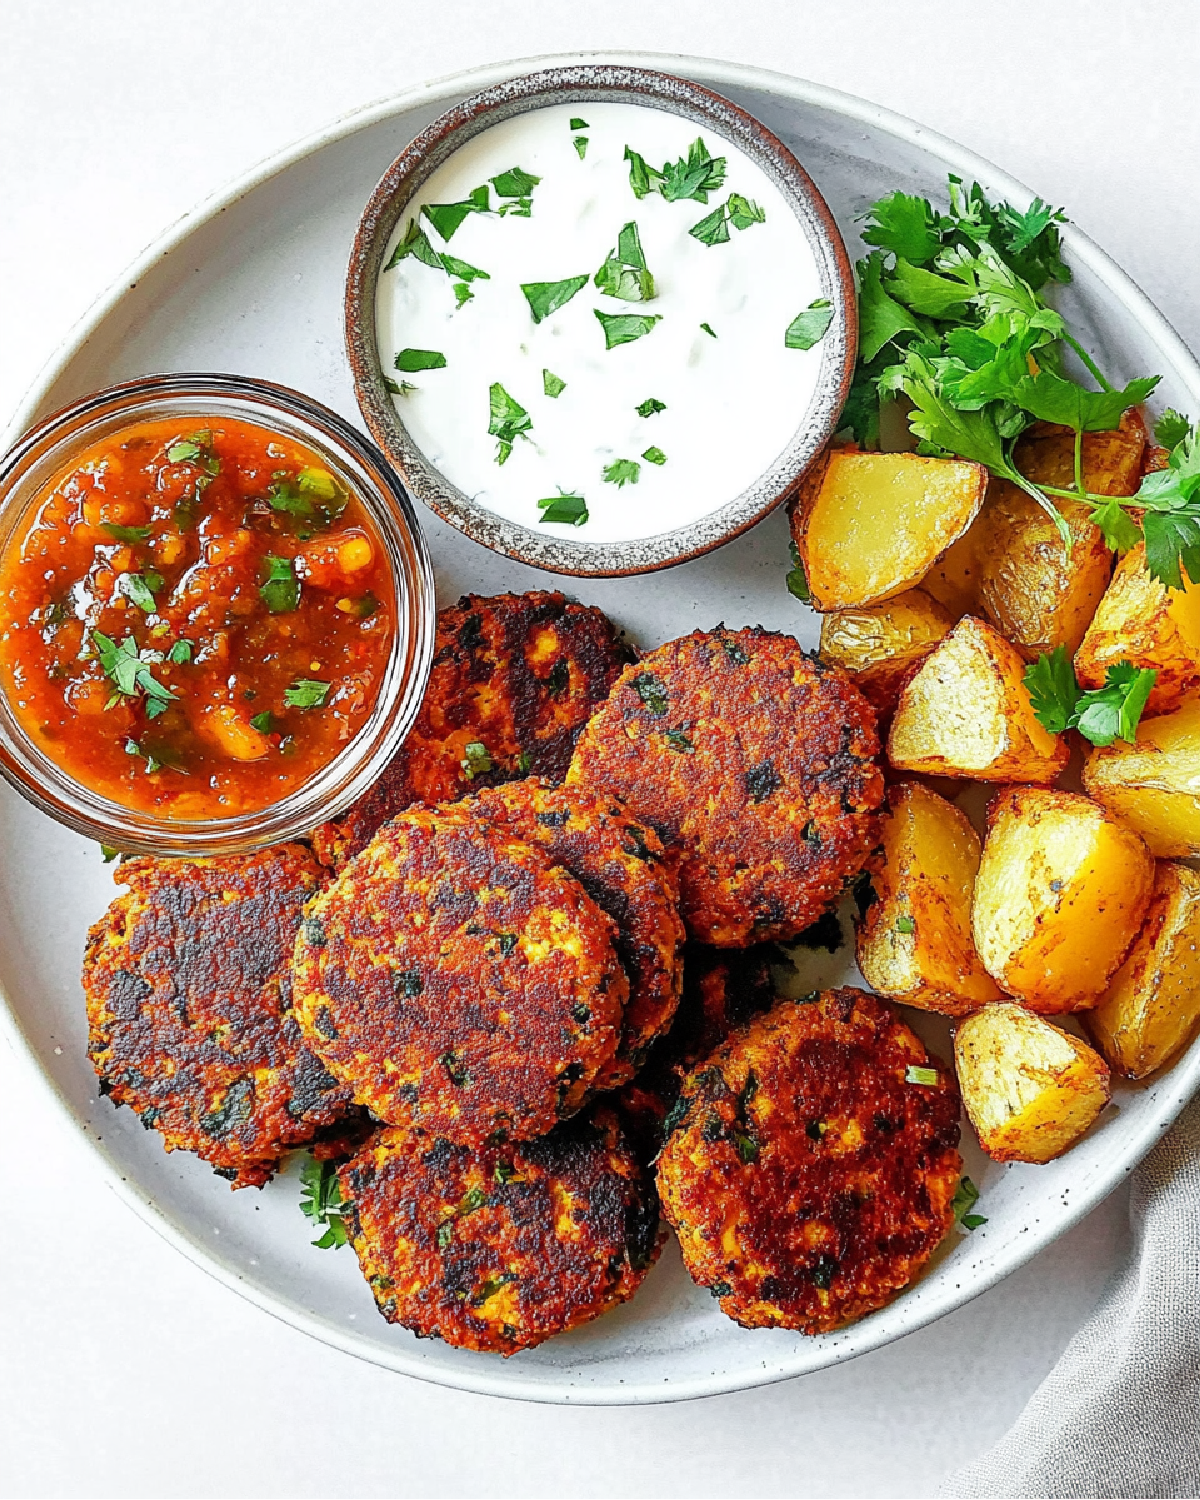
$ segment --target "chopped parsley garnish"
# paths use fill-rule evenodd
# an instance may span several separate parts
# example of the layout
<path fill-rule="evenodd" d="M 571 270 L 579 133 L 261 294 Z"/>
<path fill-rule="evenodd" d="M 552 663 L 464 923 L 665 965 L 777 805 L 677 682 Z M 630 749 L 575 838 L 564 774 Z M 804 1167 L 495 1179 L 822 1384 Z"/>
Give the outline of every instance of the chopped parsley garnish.
<path fill-rule="evenodd" d="M 532 426 L 532 421 L 526 409 L 513 399 L 499 382 L 495 382 L 489 388 L 489 434 L 498 438 L 496 464 L 503 465 L 511 454 L 513 446 L 518 436 L 526 435 Z"/>
<path fill-rule="evenodd" d="M 506 198 L 524 198 L 529 196 L 536 185 L 541 181 L 540 177 L 525 172 L 518 166 L 509 169 L 489 180 L 499 197 Z"/>
<path fill-rule="evenodd" d="M 319 1248 L 339 1248 L 349 1241 L 343 1217 L 343 1203 L 336 1164 L 332 1161 L 319 1162 L 310 1156 L 300 1172 L 301 1192 L 300 1207 L 303 1214 L 317 1227 L 324 1229 L 324 1233 L 312 1243 Z"/>
<path fill-rule="evenodd" d="M 394 366 L 397 370 L 407 373 L 434 369 L 445 368 L 447 363 L 445 355 L 439 351 L 413 348 L 405 348 L 397 353 L 394 360 Z"/>
<path fill-rule="evenodd" d="M 686 158 L 681 157 L 674 163 L 666 162 L 660 171 L 649 166 L 641 155 L 626 146 L 623 158 L 630 163 L 630 186 L 636 197 L 643 198 L 650 192 L 659 192 L 668 202 L 691 199 L 707 204 L 709 193 L 717 191 L 723 186 L 726 170 L 726 157 L 713 158 L 700 137 L 689 148 Z"/>
<path fill-rule="evenodd" d="M 588 122 L 579 117 L 572 117 L 569 121 L 569 129 L 573 131 L 589 129 Z"/>
<path fill-rule="evenodd" d="M 640 472 L 640 465 L 636 460 L 618 459 L 603 469 L 603 479 L 607 482 L 622 487 L 626 484 L 637 484 Z"/>
<path fill-rule="evenodd" d="M 217 476 L 220 472 L 220 462 L 213 449 L 213 435 L 211 429 L 203 429 L 171 445 L 167 451 L 167 460 L 172 463 L 188 463 L 200 468 L 209 476 Z"/>
<path fill-rule="evenodd" d="M 665 686 L 657 676 L 648 672 L 642 672 L 632 679 L 631 686 L 652 717 L 662 717 L 668 712 L 669 698 Z"/>
<path fill-rule="evenodd" d="M 594 315 L 599 320 L 604 331 L 606 349 L 610 350 L 620 345 L 631 342 L 648 334 L 661 319 L 661 315 L 635 314 L 608 314 L 598 309 L 594 309 Z"/>
<path fill-rule="evenodd" d="M 273 614 L 292 612 L 298 607 L 301 589 L 300 580 L 296 574 L 293 559 L 268 554 L 262 559 L 266 570 L 266 577 L 258 592 L 269 612 Z"/>
<path fill-rule="evenodd" d="M 1156 442 L 1167 449 L 1173 449 L 1190 435 L 1190 424 L 1187 418 L 1172 408 L 1168 408 L 1154 425 L 1154 437 Z"/>
<path fill-rule="evenodd" d="M 797 316 L 785 331 L 784 344 L 788 349 L 807 350 L 812 348 L 825 336 L 833 317 L 833 308 L 828 299 L 818 298 Z"/>
<path fill-rule="evenodd" d="M 587 284 L 588 278 L 586 274 L 553 282 L 523 283 L 521 289 L 527 300 L 534 323 L 538 324 L 567 303 Z"/>
<path fill-rule="evenodd" d="M 689 230 L 689 234 L 705 245 L 711 246 L 730 241 L 729 224 L 742 231 L 754 224 L 765 222 L 765 211 L 753 201 L 739 194 L 731 194 L 727 200 L 699 221 Z"/>
<path fill-rule="evenodd" d="M 548 398 L 556 399 L 566 387 L 566 382 L 549 370 L 544 368 L 542 372 L 544 393 Z"/>
<path fill-rule="evenodd" d="M 486 184 L 469 192 L 466 200 L 448 204 L 424 204 L 421 211 L 444 240 L 449 241 L 470 213 L 488 213 L 490 209 L 490 196 L 489 189 Z"/>
<path fill-rule="evenodd" d="M 585 498 L 577 494 L 560 491 L 558 495 L 537 500 L 537 504 L 542 513 L 539 519 L 539 523 L 567 524 L 577 526 L 585 524 L 589 518 L 589 514 Z"/>
<path fill-rule="evenodd" d="M 1104 688 L 1082 691 L 1064 645 L 1047 654 L 1043 653 L 1025 670 L 1024 681 L 1037 721 L 1051 734 L 1060 734 L 1073 727 L 1094 745 L 1107 746 L 1118 738 L 1134 744 L 1138 724 L 1156 680 L 1156 670 L 1148 668 L 1139 669 L 1127 661 L 1108 667 Z"/>
<path fill-rule="evenodd" d="M 127 573 L 120 575 L 120 590 L 133 604 L 147 614 L 154 613 L 156 609 L 155 593 L 163 587 L 164 579 L 162 575 L 152 570 L 145 573 Z"/>
<path fill-rule="evenodd" d="M 166 659 L 170 662 L 176 664 L 186 664 L 191 661 L 193 653 L 193 645 L 191 641 L 181 638 L 173 643 L 167 654 Z"/>
<path fill-rule="evenodd" d="M 660 466 L 666 463 L 667 457 L 663 450 L 655 446 L 651 446 L 644 450 L 641 457 L 648 462 Z"/>
<path fill-rule="evenodd" d="M 483 270 L 461 259 L 444 252 L 439 254 L 440 263 L 450 276 L 467 282 L 479 279 L 485 280 L 490 279 L 490 274 Z"/>
<path fill-rule="evenodd" d="M 798 599 L 807 604 L 811 604 L 811 593 L 808 585 L 805 570 L 796 545 L 793 540 L 789 545 L 792 564 L 791 570 L 787 573 L 785 581 L 789 592 Z"/>
<path fill-rule="evenodd" d="M 594 278 L 594 284 L 602 293 L 627 302 L 645 302 L 655 297 L 655 284 L 653 276 L 647 267 L 636 222 L 630 220 L 620 231 L 616 250 L 611 251 Z"/>
<path fill-rule="evenodd" d="M 577 154 L 581 160 L 585 158 L 588 145 L 588 138 L 584 136 L 577 136 L 573 138 L 573 144 Z"/>
<path fill-rule="evenodd" d="M 472 300 L 473 296 L 470 286 L 463 282 L 456 282 L 453 286 L 453 291 L 455 296 L 457 308 L 461 308 L 467 301 Z"/>
<path fill-rule="evenodd" d="M 493 762 L 485 745 L 481 742 L 468 742 L 464 748 L 464 758 L 461 762 L 461 766 L 468 780 L 472 780 L 477 776 L 493 771 Z"/>
<path fill-rule="evenodd" d="M 144 543 L 151 535 L 152 527 L 148 525 L 135 527 L 119 525 L 114 523 L 101 523 L 101 529 L 114 540 L 129 544 L 135 544 Z"/>
<path fill-rule="evenodd" d="M 646 418 L 663 411 L 667 409 L 666 404 L 654 397 L 649 397 L 635 408 L 639 416 Z"/>
<path fill-rule="evenodd" d="M 338 498 L 338 487 L 332 476 L 325 470 L 310 467 L 300 470 L 297 476 L 297 486 L 301 493 L 313 496 L 322 501 L 332 501 Z"/>
<path fill-rule="evenodd" d="M 103 671 L 115 683 L 116 693 L 110 704 L 119 696 L 130 697 L 144 696 L 147 716 L 151 718 L 158 717 L 177 696 L 153 677 L 148 661 L 162 659 L 147 652 L 140 652 L 132 636 L 126 636 L 118 646 L 109 636 L 93 629 L 90 639 Z"/>
<path fill-rule="evenodd" d="M 312 679 L 298 679 L 286 688 L 284 695 L 286 705 L 291 708 L 306 709 L 324 706 L 331 688 L 330 683 Z"/>
<path fill-rule="evenodd" d="M 711 337 L 715 339 L 717 338 L 717 334 L 708 322 L 703 322 L 698 326 Z"/>
<path fill-rule="evenodd" d="M 915 921 L 910 915 L 900 915 L 895 922 L 895 931 L 903 935 L 910 935 L 915 933 L 916 927 Z"/>
<path fill-rule="evenodd" d="M 929 1087 L 937 1087 L 939 1080 L 938 1071 L 934 1068 L 915 1065 L 908 1065 L 905 1071 L 905 1083 Z"/>
<path fill-rule="evenodd" d="M 383 268 L 385 272 L 392 269 L 402 261 L 410 256 L 435 269 L 442 269 L 440 257 L 416 219 L 410 219 L 405 234 L 397 244 L 390 258 Z"/>
<path fill-rule="evenodd" d="M 272 713 L 268 710 L 252 716 L 249 722 L 252 728 L 263 734 L 269 734 L 273 731 L 274 721 Z"/>
<path fill-rule="evenodd" d="M 973 1211 L 980 1197 L 979 1189 L 968 1176 L 962 1176 L 951 1204 L 955 1222 L 970 1232 L 988 1222 L 987 1218 L 978 1214 Z"/>
<path fill-rule="evenodd" d="M 312 499 L 298 490 L 286 479 L 280 479 L 273 482 L 268 488 L 268 502 L 271 508 L 279 512 L 305 517 L 311 516 L 315 509 Z"/>

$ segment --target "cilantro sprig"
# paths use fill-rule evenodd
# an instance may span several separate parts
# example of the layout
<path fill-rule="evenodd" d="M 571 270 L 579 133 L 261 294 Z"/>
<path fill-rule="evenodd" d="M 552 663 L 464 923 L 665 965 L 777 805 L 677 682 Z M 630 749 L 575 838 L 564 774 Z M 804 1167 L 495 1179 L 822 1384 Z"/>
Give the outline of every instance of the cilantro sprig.
<path fill-rule="evenodd" d="M 320 1162 L 310 1157 L 301 1169 L 300 1178 L 301 1187 L 300 1210 L 315 1226 L 325 1231 L 312 1242 L 318 1249 L 338 1248 L 348 1243 L 348 1234 L 343 1217 L 344 1206 L 335 1162 L 330 1161 Z"/>
<path fill-rule="evenodd" d="M 707 204 L 709 194 L 720 190 L 724 183 L 727 163 L 726 157 L 712 157 L 702 138 L 697 138 L 689 148 L 687 156 L 664 164 L 660 171 L 649 166 L 641 155 L 626 145 L 624 157 L 630 164 L 630 187 L 639 200 L 652 192 L 660 193 L 669 203 L 689 198 Z"/>
<path fill-rule="evenodd" d="M 93 629 L 90 636 L 91 645 L 105 674 L 114 683 L 115 691 L 107 707 L 123 698 L 144 698 L 147 717 L 155 718 L 164 713 L 177 696 L 153 676 L 150 664 L 164 659 L 160 653 L 139 649 L 132 635 L 125 636 L 119 644 L 102 632 Z"/>
<path fill-rule="evenodd" d="M 1155 669 L 1137 667 L 1126 661 L 1108 668 L 1104 687 L 1093 690 L 1081 690 L 1065 646 L 1059 645 L 1049 654 L 1043 653 L 1025 670 L 1024 681 L 1037 721 L 1051 734 L 1060 734 L 1074 727 L 1095 746 L 1108 746 L 1118 738 L 1134 744 L 1138 724 L 1157 676 Z"/>

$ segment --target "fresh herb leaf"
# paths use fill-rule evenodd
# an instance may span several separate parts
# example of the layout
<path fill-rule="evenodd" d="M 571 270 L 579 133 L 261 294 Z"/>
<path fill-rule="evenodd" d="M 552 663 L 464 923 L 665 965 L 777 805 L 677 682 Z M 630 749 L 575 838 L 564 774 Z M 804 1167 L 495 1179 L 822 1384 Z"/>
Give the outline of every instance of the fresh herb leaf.
<path fill-rule="evenodd" d="M 866 244 L 876 246 L 918 266 L 929 264 L 940 248 L 941 238 L 934 225 L 935 217 L 930 204 L 924 200 L 898 191 L 874 203 L 868 211 L 869 227 L 862 231 L 861 237 Z"/>
<path fill-rule="evenodd" d="M 549 370 L 543 368 L 543 387 L 545 395 L 550 398 L 556 399 L 566 387 L 566 382 Z"/>
<path fill-rule="evenodd" d="M 1071 725 L 1079 690 L 1073 666 L 1064 645 L 1058 645 L 1050 654 L 1042 653 L 1025 671 L 1023 679 L 1036 719 L 1050 734 L 1061 734 Z"/>
<path fill-rule="evenodd" d="M 119 576 L 120 591 L 137 607 L 147 614 L 155 613 L 156 607 L 155 592 L 163 587 L 164 580 L 162 575 L 152 571 L 144 573 L 126 573 Z"/>
<path fill-rule="evenodd" d="M 175 664 L 186 664 L 191 661 L 193 653 L 193 643 L 183 637 L 175 641 L 167 653 L 167 660 Z"/>
<path fill-rule="evenodd" d="M 468 742 L 464 747 L 464 758 L 460 764 L 468 780 L 472 780 L 477 776 L 493 771 L 494 765 L 486 746 L 481 742 Z"/>
<path fill-rule="evenodd" d="M 652 445 L 642 452 L 641 457 L 648 462 L 660 466 L 667 462 L 667 457 L 661 448 Z"/>
<path fill-rule="evenodd" d="M 730 241 L 727 206 L 723 203 L 691 227 L 688 234 L 708 246 Z"/>
<path fill-rule="evenodd" d="M 456 301 L 456 308 L 460 309 L 467 302 L 473 299 L 473 293 L 469 285 L 464 282 L 456 282 L 452 285 Z"/>
<path fill-rule="evenodd" d="M 252 728 L 265 735 L 273 732 L 274 721 L 272 712 L 268 710 L 252 716 L 249 722 Z"/>
<path fill-rule="evenodd" d="M 784 343 L 788 349 L 807 350 L 813 348 L 825 336 L 833 317 L 833 308 L 828 299 L 817 298 L 791 322 L 785 332 Z"/>
<path fill-rule="evenodd" d="M 284 697 L 286 705 L 291 708 L 306 709 L 324 706 L 331 689 L 330 683 L 312 679 L 298 679 L 285 689 Z"/>
<path fill-rule="evenodd" d="M 588 145 L 588 138 L 584 136 L 577 136 L 573 138 L 573 145 L 578 156 L 581 160 L 585 158 Z"/>
<path fill-rule="evenodd" d="M 588 278 L 586 274 L 581 276 L 568 278 L 559 281 L 521 284 L 521 289 L 527 300 L 534 323 L 538 324 L 551 314 L 565 305 L 587 284 Z"/>
<path fill-rule="evenodd" d="M 421 211 L 433 226 L 441 238 L 448 242 L 470 213 L 486 213 L 490 211 L 490 195 L 488 186 L 484 185 L 473 190 L 465 200 L 447 204 L 428 204 L 423 206 Z"/>
<path fill-rule="evenodd" d="M 689 147 L 687 157 L 663 165 L 660 191 L 668 203 L 690 198 L 705 204 L 711 192 L 717 191 L 723 186 L 727 163 L 724 157 L 713 158 L 701 137 Z"/>
<path fill-rule="evenodd" d="M 936 1087 L 940 1078 L 936 1068 L 913 1065 L 906 1066 L 905 1077 L 906 1083 L 930 1087 Z"/>
<path fill-rule="evenodd" d="M 490 274 L 466 261 L 442 251 L 439 255 L 440 263 L 450 276 L 468 282 L 479 279 L 490 280 Z"/>
<path fill-rule="evenodd" d="M 145 757 L 146 761 L 145 770 L 146 774 L 153 774 L 162 768 L 163 762 L 152 753 L 145 750 L 136 740 L 128 739 L 125 743 L 124 749 L 127 755 L 137 757 Z"/>
<path fill-rule="evenodd" d="M 785 581 L 788 591 L 803 603 L 811 604 L 811 593 L 808 585 L 803 563 L 799 555 L 796 544 L 793 540 L 789 545 L 792 564 L 791 570 L 787 573 Z"/>
<path fill-rule="evenodd" d="M 1191 429 L 1188 419 L 1173 408 L 1168 408 L 1154 425 L 1153 434 L 1156 442 L 1167 449 L 1173 449 L 1189 436 Z"/>
<path fill-rule="evenodd" d="M 714 339 L 717 339 L 717 334 L 708 322 L 703 322 L 698 326 L 705 332 Z"/>
<path fill-rule="evenodd" d="M 615 484 L 619 487 L 623 487 L 626 483 L 637 484 L 640 472 L 640 466 L 636 460 L 618 459 L 603 469 L 603 478 L 606 482 Z"/>
<path fill-rule="evenodd" d="M 973 1212 L 980 1196 L 979 1190 L 969 1177 L 964 1176 L 960 1180 L 951 1205 L 955 1222 L 970 1231 L 988 1222 L 987 1218 Z"/>
<path fill-rule="evenodd" d="M 109 864 L 119 857 L 120 851 L 118 848 L 101 843 L 99 846 L 104 863 Z"/>
<path fill-rule="evenodd" d="M 435 269 L 441 269 L 441 262 L 437 251 L 433 247 L 417 219 L 411 218 L 408 223 L 404 236 L 399 240 L 389 259 L 383 268 L 384 272 L 392 269 L 410 256 Z"/>
<path fill-rule="evenodd" d="M 573 131 L 578 130 L 589 129 L 588 122 L 579 117 L 572 117 L 569 121 L 569 129 Z"/>
<path fill-rule="evenodd" d="M 650 300 L 655 296 L 655 281 L 647 267 L 636 222 L 630 221 L 620 231 L 617 248 L 611 251 L 594 278 L 594 284 L 603 293 L 628 302 L 642 302 Z"/>
<path fill-rule="evenodd" d="M 661 319 L 661 315 L 635 314 L 608 314 L 598 309 L 594 309 L 594 315 L 600 322 L 604 332 L 606 349 L 610 350 L 620 345 L 634 341 L 648 334 Z"/>
<path fill-rule="evenodd" d="M 263 559 L 266 576 L 259 590 L 260 596 L 271 614 L 293 612 L 298 606 L 302 584 L 295 572 L 294 559 L 267 554 Z"/>
<path fill-rule="evenodd" d="M 640 417 L 647 418 L 666 409 L 666 404 L 655 398 L 651 397 L 639 404 L 635 409 Z"/>
<path fill-rule="evenodd" d="M 310 495 L 322 501 L 333 501 L 339 498 L 338 486 L 332 475 L 325 470 L 312 467 L 307 467 L 300 470 L 297 476 L 297 487 L 302 494 Z"/>
<path fill-rule="evenodd" d="M 1109 668 L 1103 688 L 1087 691 L 1080 690 L 1065 647 L 1060 645 L 1049 654 L 1043 653 L 1026 670 L 1024 680 L 1036 718 L 1048 732 L 1058 734 L 1074 727 L 1094 745 L 1109 745 L 1118 737 L 1129 743 L 1135 743 L 1137 726 L 1157 677 L 1154 669 L 1140 669 L 1126 661 Z"/>
<path fill-rule="evenodd" d="M 931 330 L 919 321 L 905 306 L 890 295 L 883 285 L 884 256 L 879 252 L 873 252 L 857 266 L 859 285 L 859 358 L 862 363 L 872 362 L 885 346 L 906 334 L 927 335 Z"/>
<path fill-rule="evenodd" d="M 411 348 L 405 348 L 395 355 L 394 367 L 405 373 L 412 373 L 417 371 L 444 368 L 447 363 L 445 354 L 439 351 Z"/>
<path fill-rule="evenodd" d="M 135 527 L 125 526 L 112 523 L 101 523 L 101 529 L 114 540 L 131 545 L 143 543 L 150 537 L 152 529 L 150 525 Z"/>
<path fill-rule="evenodd" d="M 590 518 L 585 498 L 577 494 L 560 491 L 558 495 L 537 500 L 537 504 L 542 513 L 538 522 L 581 526 Z"/>
<path fill-rule="evenodd" d="M 383 382 L 386 390 L 391 394 L 397 396 L 404 396 L 418 389 L 415 385 L 407 381 L 397 382 L 384 373 Z"/>
<path fill-rule="evenodd" d="M 490 179 L 491 183 L 499 197 L 522 199 L 528 197 L 542 178 L 525 172 L 519 167 L 514 167 Z"/>
<path fill-rule="evenodd" d="M 89 640 L 104 672 L 114 683 L 118 694 L 127 697 L 145 696 L 147 716 L 154 718 L 164 712 L 169 703 L 175 701 L 176 696 L 154 678 L 148 663 L 152 660 L 162 660 L 160 656 L 139 651 L 132 636 L 126 636 L 119 645 L 104 633 L 92 630 Z"/>
<path fill-rule="evenodd" d="M 501 465 L 507 461 L 517 437 L 525 435 L 532 427 L 532 421 L 526 409 L 513 399 L 499 382 L 495 382 L 489 388 L 489 434 L 498 438 L 498 445 L 496 462 Z"/>
<path fill-rule="evenodd" d="M 203 429 L 171 445 L 167 451 L 167 460 L 172 463 L 188 463 L 200 468 L 210 477 L 214 477 L 220 473 L 221 465 L 213 446 L 213 434 L 211 429 Z"/>
<path fill-rule="evenodd" d="M 914 933 L 916 929 L 915 920 L 910 916 L 906 915 L 902 915 L 896 918 L 895 925 L 896 932 L 905 935 L 910 935 Z"/>
<path fill-rule="evenodd" d="M 765 210 L 753 200 L 732 192 L 727 201 L 727 209 L 730 222 L 740 231 L 744 230 L 756 224 L 765 222 L 766 217 Z"/>
<path fill-rule="evenodd" d="M 300 1172 L 301 1193 L 300 1209 L 315 1227 L 324 1227 L 324 1233 L 312 1243 L 319 1248 L 338 1248 L 348 1243 L 348 1232 L 343 1218 L 344 1208 L 336 1164 L 332 1161 L 319 1162 L 310 1156 Z"/>
<path fill-rule="evenodd" d="M 651 192 L 660 192 L 664 175 L 648 165 L 642 156 L 626 145 L 623 158 L 630 163 L 629 181 L 631 189 L 639 200 L 645 197 Z"/>

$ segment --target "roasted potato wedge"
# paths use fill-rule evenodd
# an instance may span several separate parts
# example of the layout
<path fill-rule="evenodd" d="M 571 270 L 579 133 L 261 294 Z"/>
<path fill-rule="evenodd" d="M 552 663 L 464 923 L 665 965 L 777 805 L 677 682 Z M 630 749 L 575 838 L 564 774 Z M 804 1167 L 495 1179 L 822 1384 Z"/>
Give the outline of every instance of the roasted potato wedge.
<path fill-rule="evenodd" d="M 1108 668 L 1125 660 L 1140 668 L 1152 668 L 1158 673 L 1145 710 L 1148 715 L 1163 714 L 1178 706 L 1186 694 L 1200 685 L 1200 589 L 1183 575 L 1183 590 L 1168 589 L 1152 577 L 1146 565 L 1144 544 L 1140 543 L 1121 558 L 1074 658 L 1077 679 L 1087 688 L 1103 687 Z"/>
<path fill-rule="evenodd" d="M 819 654 L 822 660 L 845 670 L 881 715 L 888 715 L 894 710 L 904 679 L 950 631 L 953 622 L 945 609 L 920 590 L 911 590 L 890 600 L 827 614 L 822 618 Z"/>
<path fill-rule="evenodd" d="M 1187 698 L 1174 712 L 1140 722 L 1134 745 L 1120 741 L 1092 750 L 1084 766 L 1083 781 L 1087 792 L 1143 838 L 1152 852 L 1159 857 L 1200 856 L 1200 694 Z"/>
<path fill-rule="evenodd" d="M 979 544 L 980 532 L 977 521 L 936 562 L 920 583 L 920 588 L 946 609 L 955 621 L 968 614 L 978 615 L 982 613 L 979 596 L 980 570 Z"/>
<path fill-rule="evenodd" d="M 1092 493 L 1115 496 L 1130 496 L 1139 489 L 1146 447 L 1146 431 L 1140 416 L 1132 409 L 1124 415 L 1118 428 L 1106 431 L 1084 433 L 1082 441 L 1081 462 L 1084 487 Z M 1020 472 L 1036 483 L 1066 489 L 1073 488 L 1075 480 L 1075 435 L 1071 428 L 1038 422 L 1023 434 L 1016 447 L 1014 458 Z"/>
<path fill-rule="evenodd" d="M 1026 664 L 1020 653 L 987 623 L 967 615 L 932 652 L 902 689 L 888 740 L 888 756 L 896 769 L 980 780 L 1052 783 L 1066 766 L 1070 751 L 1065 738 L 1049 734 L 1036 720 L 1023 680 Z"/>
<path fill-rule="evenodd" d="M 971 927 L 971 898 L 981 853 L 980 839 L 965 815 L 951 803 L 917 783 L 902 783 L 890 791 L 891 812 L 883 819 L 883 865 L 872 877 L 877 897 L 860 924 L 857 936 L 857 960 L 864 979 L 878 993 L 918 1008 L 958 1017 L 1003 997 L 976 954 Z"/>
<path fill-rule="evenodd" d="M 985 968 L 1003 989 L 1039 1013 L 1064 1013 L 1095 1006 L 1141 927 L 1154 882 L 1154 861 L 1142 840 L 1096 803 L 1083 796 L 1035 787 L 1016 787 L 996 794 L 988 808 L 988 828 L 974 891 L 972 922 L 975 944 Z"/>
<path fill-rule="evenodd" d="M 1140 1080 L 1169 1062 L 1189 1040 L 1200 1020 L 1200 875 L 1186 866 L 1164 861 L 1158 864 L 1151 901 L 1140 933 L 1097 1007 L 1085 1015 L 1086 1028 L 1111 1066 L 1126 1077 Z"/>
<path fill-rule="evenodd" d="M 987 471 L 980 465 L 960 460 L 922 457 L 911 453 L 866 453 L 848 449 L 831 449 L 809 473 L 791 505 L 791 529 L 805 569 L 814 607 L 823 612 L 858 606 L 894 597 L 918 583 L 938 558 L 970 525 L 980 508 L 987 485 Z"/>
<path fill-rule="evenodd" d="M 999 1161 L 1048 1162 L 1068 1149 L 1087 1131 L 1110 1097 L 1110 1068 L 1090 1046 L 1016 1003 L 1000 1003 L 985 1007 L 957 1025 L 954 1048 L 955 1064 L 963 1103 L 985 1153 Z"/>

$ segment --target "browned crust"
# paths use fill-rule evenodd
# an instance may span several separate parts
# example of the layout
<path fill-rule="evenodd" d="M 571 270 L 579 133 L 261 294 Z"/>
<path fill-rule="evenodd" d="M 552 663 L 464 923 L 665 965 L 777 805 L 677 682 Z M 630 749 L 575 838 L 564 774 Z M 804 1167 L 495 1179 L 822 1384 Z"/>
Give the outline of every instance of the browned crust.
<path fill-rule="evenodd" d="M 464 808 L 410 809 L 385 826 L 310 908 L 297 941 L 294 965 L 296 1008 L 306 1039 L 334 1076 L 353 1087 L 355 1099 L 388 1123 L 424 1128 L 469 1145 L 495 1135 L 521 1140 L 543 1133 L 580 1107 L 615 1054 L 629 984 L 615 951 L 616 926 L 567 871 L 498 826 L 482 827 Z"/>
<path fill-rule="evenodd" d="M 662 1241 L 655 1185 L 621 1136 L 613 1112 L 600 1108 L 554 1129 L 547 1137 L 520 1145 L 486 1146 L 473 1150 L 415 1131 L 392 1129 L 377 1134 L 339 1173 L 349 1237 L 383 1317 L 465 1349 L 511 1354 L 592 1319 L 633 1295 L 657 1256 Z"/>
<path fill-rule="evenodd" d="M 681 905 L 689 937 L 715 946 L 734 947 L 796 936 L 813 923 L 865 865 L 879 838 L 877 811 L 884 795 L 874 711 L 844 673 L 810 658 L 793 638 L 757 628 L 730 632 L 721 627 L 670 642 L 626 669 L 578 741 L 567 784 L 609 789 L 680 851 Z"/>
<path fill-rule="evenodd" d="M 420 713 L 401 750 L 369 793 L 339 820 L 319 826 L 313 837 L 318 858 L 335 866 L 359 851 L 383 822 L 412 803 L 436 804 L 458 798 L 469 791 L 529 774 L 562 781 L 579 731 L 632 655 L 603 611 L 567 600 L 561 593 L 534 591 L 520 595 L 466 596 L 439 613 L 432 672 Z M 487 771 L 470 771 L 464 764 L 468 743 L 483 744 L 492 767 Z"/>
<path fill-rule="evenodd" d="M 305 1046 L 291 1006 L 290 957 L 305 903 L 319 887 L 323 874 L 307 849 L 285 844 L 256 854 L 190 861 L 139 858 L 123 862 L 115 877 L 130 888 L 89 931 L 82 972 L 89 1024 L 89 1053 L 105 1092 L 160 1132 L 167 1150 L 192 1150 L 239 1186 L 261 1186 L 278 1167 L 281 1153 L 338 1124 L 350 1109 L 350 1098 Z"/>
<path fill-rule="evenodd" d="M 720 1296 L 722 1310 L 746 1327 L 783 1326 L 813 1334 L 828 1331 L 885 1304 L 916 1275 L 953 1222 L 952 1200 L 959 1180 L 959 1096 L 954 1077 L 885 1003 L 859 990 L 824 991 L 813 1003 L 781 1002 L 714 1052 L 687 1080 L 657 1170 L 664 1212 L 676 1230 L 692 1278 Z M 912 1065 L 937 1068 L 936 1085 L 907 1080 Z"/>

